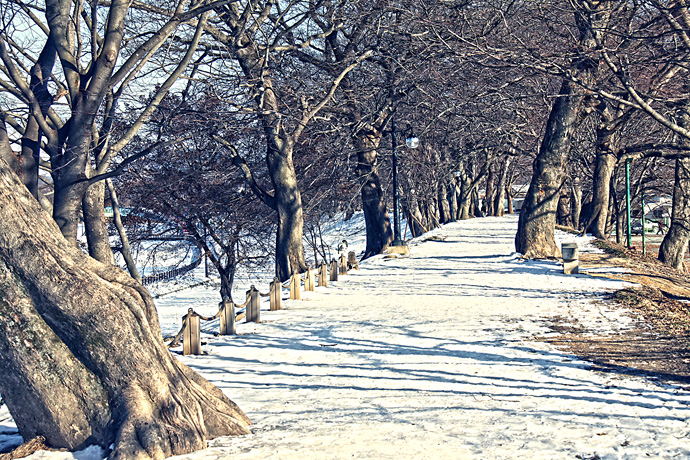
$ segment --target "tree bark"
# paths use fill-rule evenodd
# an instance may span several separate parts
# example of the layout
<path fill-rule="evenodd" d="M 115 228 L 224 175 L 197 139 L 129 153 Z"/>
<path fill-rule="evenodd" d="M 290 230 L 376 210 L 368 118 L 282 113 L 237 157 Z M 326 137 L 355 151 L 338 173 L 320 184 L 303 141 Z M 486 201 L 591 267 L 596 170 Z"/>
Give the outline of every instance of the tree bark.
<path fill-rule="evenodd" d="M 557 220 L 559 225 L 568 226 L 572 225 L 570 210 L 571 209 L 570 202 L 570 198 L 567 192 L 565 190 L 559 197 L 557 212 Z"/>
<path fill-rule="evenodd" d="M 511 160 L 509 156 L 506 156 L 500 167 L 498 174 L 498 179 L 494 202 L 494 211 L 496 216 L 503 216 L 505 213 L 505 206 L 506 190 L 508 171 Z"/>
<path fill-rule="evenodd" d="M 440 181 L 438 185 L 437 195 L 438 199 L 440 216 L 440 223 L 447 223 L 453 220 L 451 212 L 451 206 L 448 198 L 448 187 L 444 181 Z"/>
<path fill-rule="evenodd" d="M 0 116 L 0 157 L 2 157 L 12 170 L 16 172 L 18 168 L 19 164 L 19 159 L 12 149 L 7 129 L 6 123 L 4 117 Z"/>
<path fill-rule="evenodd" d="M 282 116 L 273 82 L 266 70 L 265 61 L 266 57 L 244 28 L 246 19 L 236 3 L 232 2 L 216 10 L 223 20 L 232 30 L 233 36 L 226 40 L 226 45 L 231 47 L 247 81 L 255 90 L 254 98 L 267 143 L 266 162 L 274 189 L 274 202 L 272 207 L 278 213 L 276 240 L 276 275 L 284 282 L 294 273 L 301 273 L 307 269 L 303 246 L 303 213 L 301 196 L 293 163 L 293 149 L 298 134 L 287 132 L 283 123 Z M 309 119 L 302 121 L 305 126 Z M 301 127 L 295 130 L 301 132 Z"/>
<path fill-rule="evenodd" d="M 617 161 L 617 157 L 613 148 L 617 128 L 612 115 L 607 108 L 600 112 L 601 119 L 596 131 L 596 159 L 593 183 L 593 193 L 591 213 L 583 231 L 590 231 L 595 238 L 606 239 L 608 235 L 606 230 L 609 216 L 609 199 L 611 191 L 610 187 L 611 181 Z"/>
<path fill-rule="evenodd" d="M 459 212 L 460 214 L 459 219 L 464 220 L 473 217 L 471 212 L 472 208 L 472 200 L 474 188 L 472 186 L 472 181 L 469 175 L 464 171 L 461 177 L 461 188 L 459 202 Z"/>
<path fill-rule="evenodd" d="M 508 205 L 507 209 L 507 213 L 512 214 L 514 213 L 514 195 L 511 184 L 507 184 L 505 191 Z"/>
<path fill-rule="evenodd" d="M 307 270 L 303 246 L 303 212 L 301 196 L 292 159 L 292 144 L 283 147 L 281 152 L 274 146 L 270 145 L 267 154 L 267 161 L 269 173 L 273 184 L 276 209 L 278 215 L 276 241 L 276 275 L 283 281 L 289 279 L 293 273 L 301 273 Z M 269 139 L 271 145 L 273 139 Z"/>
<path fill-rule="evenodd" d="M 687 250 L 690 237 L 690 158 L 676 159 L 674 186 L 671 224 L 661 244 L 658 257 L 660 261 L 679 270 L 683 270 L 684 255 Z"/>
<path fill-rule="evenodd" d="M 459 220 L 460 218 L 459 200 L 458 200 L 461 190 L 458 184 L 460 178 L 454 178 L 450 181 L 448 193 L 450 209 L 451 219 L 453 221 Z"/>
<path fill-rule="evenodd" d="M 554 235 L 557 205 L 565 179 L 565 165 L 570 148 L 570 144 L 575 128 L 582 97 L 573 83 L 564 80 L 547 122 L 546 132 L 538 155 L 533 164 L 533 175 L 520 215 L 515 243 L 516 251 L 529 258 L 551 258 L 560 257 L 560 251 L 556 245 Z"/>
<path fill-rule="evenodd" d="M 100 262 L 106 264 L 114 264 L 114 259 L 112 249 L 110 245 L 104 210 L 105 189 L 105 185 L 104 181 L 99 181 L 91 186 L 86 192 L 82 200 L 82 212 L 89 255 Z"/>
<path fill-rule="evenodd" d="M 487 216 L 494 216 L 495 212 L 494 201 L 496 184 L 495 183 L 495 165 L 492 161 L 492 163 L 489 167 L 485 190 L 485 198 L 484 202 L 485 206 L 485 211 Z"/>
<path fill-rule="evenodd" d="M 573 227 L 579 230 L 580 222 L 580 218 L 582 207 L 582 195 L 581 182 L 578 176 L 572 179 L 571 186 L 571 193 L 572 197 L 571 204 L 571 211 L 573 222 Z"/>
<path fill-rule="evenodd" d="M 133 279 L 134 279 L 141 283 L 141 277 L 136 267 L 136 264 L 132 256 L 128 236 L 125 228 L 122 222 L 118 196 L 111 179 L 107 179 L 106 182 L 110 195 L 113 211 L 113 218 L 114 224 L 118 232 L 122 245 L 122 255 L 128 270 Z"/>
<path fill-rule="evenodd" d="M 159 459 L 204 448 L 207 440 L 216 436 L 249 433 L 249 418 L 218 389 L 174 358 L 163 343 L 153 300 L 145 288 L 114 266 L 101 264 L 70 245 L 63 239 L 58 228 L 4 162 L 0 160 L 0 325 L 0 371 L 4 376 L 0 383 L 0 390 L 24 438 L 43 435 L 51 446 L 77 449 L 88 444 L 98 444 L 107 449 L 112 445 L 111 459 Z"/>
<path fill-rule="evenodd" d="M 545 258 L 560 257 L 560 251 L 556 244 L 554 235 L 557 203 L 565 180 L 565 166 L 570 150 L 572 137 L 581 118 L 582 102 L 584 98 L 584 90 L 569 79 L 564 77 L 559 94 L 551 110 L 539 152 L 533 163 L 533 176 L 520 215 L 515 243 L 516 250 L 528 258 Z M 590 9 L 578 5 L 575 17 L 580 32 L 579 43 L 582 55 L 572 64 L 571 73 L 585 83 L 591 83 L 596 73 L 599 64 L 586 53 L 597 46 L 596 34 L 604 30 L 611 14 L 610 2 L 599 2 Z"/>
<path fill-rule="evenodd" d="M 39 197 L 39 168 L 42 133 L 37 120 L 33 115 L 29 115 L 27 120 L 26 127 L 21 140 L 22 147 L 17 171 L 23 182 L 32 195 L 37 198 Z M 56 60 L 56 49 L 52 40 L 48 39 L 37 60 L 31 70 L 30 87 L 39 105 L 43 115 L 46 116 L 54 99 L 48 89 L 48 82 Z"/>
<path fill-rule="evenodd" d="M 390 220 L 387 211 L 383 192 L 378 174 L 378 149 L 381 139 L 381 133 L 377 130 L 372 128 L 367 130 L 361 130 L 356 136 L 355 140 L 357 148 L 357 163 L 355 171 L 361 185 L 361 191 L 362 207 L 365 219 L 366 229 L 366 246 L 363 259 L 380 253 L 392 242 L 393 238 Z"/>

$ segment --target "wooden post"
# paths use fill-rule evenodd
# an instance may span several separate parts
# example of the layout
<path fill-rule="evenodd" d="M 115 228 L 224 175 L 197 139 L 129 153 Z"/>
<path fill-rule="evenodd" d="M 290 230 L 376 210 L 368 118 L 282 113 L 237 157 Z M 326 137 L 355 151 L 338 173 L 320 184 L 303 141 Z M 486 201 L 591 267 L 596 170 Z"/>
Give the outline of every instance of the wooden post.
<path fill-rule="evenodd" d="M 270 310 L 273 311 L 282 310 L 281 301 L 282 301 L 281 296 L 281 290 L 282 286 L 279 279 L 276 277 L 270 284 Z"/>
<path fill-rule="evenodd" d="M 248 301 L 246 308 L 246 322 L 260 322 L 260 298 L 259 291 L 252 284 L 249 291 L 248 289 L 247 293 Z"/>
<path fill-rule="evenodd" d="M 309 267 L 305 275 L 305 291 L 314 291 L 315 289 L 315 279 L 314 270 L 310 267 Z"/>
<path fill-rule="evenodd" d="M 357 260 L 356 255 L 354 251 L 350 251 L 348 254 L 348 267 L 351 269 L 359 269 Z"/>
<path fill-rule="evenodd" d="M 220 335 L 235 335 L 237 334 L 235 326 L 235 311 L 234 304 L 229 298 L 224 298 L 221 303 L 220 324 Z"/>
<path fill-rule="evenodd" d="M 290 300 L 301 300 L 300 281 L 300 275 L 294 272 L 290 279 Z"/>
<path fill-rule="evenodd" d="M 327 287 L 328 285 L 328 268 L 326 263 L 325 262 L 320 265 L 320 267 L 318 279 L 319 286 L 323 287 Z"/>
<path fill-rule="evenodd" d="M 183 333 L 183 355 L 201 355 L 200 328 L 200 321 L 199 316 L 194 313 L 193 309 L 190 308 L 186 317 L 185 318 L 185 329 Z"/>
<path fill-rule="evenodd" d="M 339 274 L 342 275 L 347 275 L 347 264 L 346 259 L 344 254 L 341 254 L 338 261 L 339 267 Z"/>
<path fill-rule="evenodd" d="M 336 260 L 332 259 L 330 266 L 330 281 L 337 281 L 338 279 L 338 265 Z"/>

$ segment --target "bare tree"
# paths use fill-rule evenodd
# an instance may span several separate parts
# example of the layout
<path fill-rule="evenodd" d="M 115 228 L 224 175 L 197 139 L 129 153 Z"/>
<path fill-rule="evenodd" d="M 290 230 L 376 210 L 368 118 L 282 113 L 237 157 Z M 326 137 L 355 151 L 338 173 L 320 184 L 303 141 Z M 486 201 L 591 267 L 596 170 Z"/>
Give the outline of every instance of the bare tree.
<path fill-rule="evenodd" d="M 0 330 L 0 369 L 5 376 L 0 383 L 0 391 L 23 437 L 27 439 L 42 435 L 50 446 L 78 449 L 95 443 L 110 451 L 110 458 L 162 458 L 203 448 L 207 440 L 220 435 L 249 433 L 249 420 L 222 392 L 174 358 L 163 344 L 156 311 L 151 296 L 142 286 L 116 267 L 99 263 L 66 243 L 58 228 L 9 168 L 4 160 L 0 160 L 0 273 L 3 311 Z"/>

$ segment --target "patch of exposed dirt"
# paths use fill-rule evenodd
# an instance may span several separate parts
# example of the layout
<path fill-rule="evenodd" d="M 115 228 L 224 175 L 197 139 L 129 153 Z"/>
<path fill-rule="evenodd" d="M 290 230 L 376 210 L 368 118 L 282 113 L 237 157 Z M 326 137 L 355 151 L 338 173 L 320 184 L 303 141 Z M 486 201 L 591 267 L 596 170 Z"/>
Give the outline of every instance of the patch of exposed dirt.
<path fill-rule="evenodd" d="M 596 331 L 587 330 L 577 323 L 558 317 L 551 326 L 553 330 L 559 332 L 558 336 L 540 339 L 592 362 L 599 370 L 638 375 L 646 375 L 652 378 L 686 383 L 690 383 L 690 276 L 662 264 L 656 259 L 607 241 L 596 241 L 597 246 L 604 250 L 604 254 L 580 254 L 580 273 L 635 283 L 640 286 L 627 288 L 613 293 L 608 300 L 613 305 L 628 309 L 635 322 L 635 327 L 618 334 L 596 336 Z M 621 268 L 625 269 L 625 273 L 620 273 Z"/>

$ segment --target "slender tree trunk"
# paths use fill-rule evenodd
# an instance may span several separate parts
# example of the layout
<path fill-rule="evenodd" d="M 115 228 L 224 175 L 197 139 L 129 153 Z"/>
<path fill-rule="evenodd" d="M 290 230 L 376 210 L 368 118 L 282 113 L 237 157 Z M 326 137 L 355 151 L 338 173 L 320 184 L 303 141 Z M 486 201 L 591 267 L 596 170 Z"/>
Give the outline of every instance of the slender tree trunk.
<path fill-rule="evenodd" d="M 671 224 L 661 244 L 658 257 L 660 261 L 679 270 L 683 270 L 684 255 L 688 248 L 688 243 L 690 239 L 690 158 L 676 159 L 673 201 Z"/>
<path fill-rule="evenodd" d="M 495 179 L 495 165 L 492 163 L 489 167 L 485 190 L 485 210 L 487 216 L 494 216 L 495 214 L 494 200 L 496 188 Z"/>
<path fill-rule="evenodd" d="M 18 167 L 16 170 L 27 188 L 34 197 L 38 198 L 38 169 L 40 154 L 41 131 L 35 118 L 31 114 L 28 118 L 24 134 L 21 141 L 22 145 L 21 153 L 18 159 Z"/>
<path fill-rule="evenodd" d="M 91 185 L 84 195 L 82 202 L 82 212 L 89 255 L 100 262 L 106 264 L 114 264 L 114 259 L 109 239 L 104 210 L 105 186 L 104 180 Z"/>
<path fill-rule="evenodd" d="M 625 240 L 625 226 L 624 224 L 626 215 L 622 212 L 618 212 L 615 214 L 616 238 L 616 243 L 623 244 Z"/>
<path fill-rule="evenodd" d="M 564 192 L 560 195 L 558 205 L 557 214 L 557 218 L 559 225 L 567 226 L 571 226 L 572 222 L 571 221 L 570 208 L 571 210 L 570 202 L 570 198 L 568 194 Z"/>
<path fill-rule="evenodd" d="M 607 224 L 606 231 L 607 238 L 611 235 L 616 225 L 618 217 L 620 213 L 619 209 L 620 207 L 618 196 L 616 192 L 618 179 L 614 173 L 611 179 L 610 191 L 611 191 L 609 202 L 610 202 L 609 211 L 608 213 L 609 217 Z"/>
<path fill-rule="evenodd" d="M 472 217 L 472 202 L 473 194 L 472 181 L 468 174 L 464 170 L 461 179 L 461 187 L 459 202 L 459 210 L 460 214 L 459 219 L 463 220 L 468 219 Z"/>
<path fill-rule="evenodd" d="M 367 239 L 365 253 L 363 259 L 380 253 L 392 242 L 393 238 L 390 220 L 387 211 L 383 193 L 378 174 L 378 148 L 380 144 L 381 134 L 373 129 L 365 132 L 360 131 L 355 140 L 357 147 L 357 163 L 355 171 L 361 185 L 361 191 L 362 207 L 365 219 Z"/>
<path fill-rule="evenodd" d="M 108 449 L 112 446 L 111 459 L 159 459 L 204 448 L 208 439 L 221 435 L 249 433 L 249 419 L 222 392 L 174 358 L 163 344 L 157 314 L 150 294 L 138 283 L 114 266 L 101 264 L 65 242 L 59 230 L 4 162 L 0 161 L 0 267 L 0 370 L 4 377 L 0 381 L 0 391 L 24 438 L 43 435 L 50 446 L 76 449 L 96 443 Z"/>
<path fill-rule="evenodd" d="M 34 197 L 39 198 L 39 168 L 42 134 L 37 121 L 33 115 L 29 115 L 21 141 L 22 147 L 17 171 L 24 184 Z M 47 114 L 54 99 L 48 89 L 48 83 L 56 58 L 56 50 L 52 40 L 46 40 L 45 45 L 31 71 L 30 87 L 39 104 L 43 116 Z"/>
<path fill-rule="evenodd" d="M 496 188 L 496 192 L 494 202 L 494 210 L 496 216 L 503 216 L 505 212 L 505 202 L 508 171 L 510 164 L 511 158 L 506 156 L 498 172 L 498 180 Z"/>
<path fill-rule="evenodd" d="M 471 211 L 470 218 L 475 217 L 483 216 L 483 214 L 480 205 L 479 192 L 476 186 L 470 191 L 470 197 L 471 202 L 470 209 Z"/>
<path fill-rule="evenodd" d="M 451 206 L 448 197 L 448 187 L 444 181 L 440 181 L 438 187 L 438 191 L 437 195 L 438 199 L 440 216 L 440 222 L 443 223 L 451 222 L 452 220 Z"/>
<path fill-rule="evenodd" d="M 17 172 L 19 165 L 19 159 L 12 149 L 6 125 L 4 118 L 0 114 L 0 156 L 9 166 L 11 170 Z"/>
<path fill-rule="evenodd" d="M 571 193 L 572 197 L 571 204 L 571 211 L 573 222 L 573 227 L 579 230 L 580 221 L 580 217 L 582 206 L 582 195 L 581 182 L 578 176 L 572 179 L 571 188 Z"/>
<path fill-rule="evenodd" d="M 410 222 L 410 226 L 413 236 L 416 237 L 421 235 L 427 231 L 423 224 L 423 218 L 420 210 L 419 205 L 417 198 L 414 194 L 410 194 L 409 199 L 409 211 L 408 222 Z"/>
<path fill-rule="evenodd" d="M 610 117 L 606 113 L 601 114 L 602 120 L 597 128 L 596 151 L 596 159 L 593 184 L 592 212 L 587 222 L 583 231 L 590 231 L 594 237 L 601 239 L 606 239 L 607 235 L 606 228 L 607 228 L 611 179 L 617 162 L 617 157 L 612 148 L 615 130 L 608 127 L 611 121 Z"/>
<path fill-rule="evenodd" d="M 130 275 L 139 282 L 141 282 L 141 277 L 136 267 L 136 264 L 132 256 L 128 236 L 125 228 L 122 222 L 119 201 L 115 188 L 111 180 L 107 178 L 106 182 L 110 195 L 113 211 L 113 218 L 114 224 L 118 232 L 122 245 L 122 255 Z"/>
<path fill-rule="evenodd" d="M 453 178 L 450 183 L 448 191 L 448 198 L 450 209 L 451 220 L 454 221 L 458 220 L 460 217 L 460 213 L 458 197 L 460 191 L 458 185 L 458 178 Z"/>

